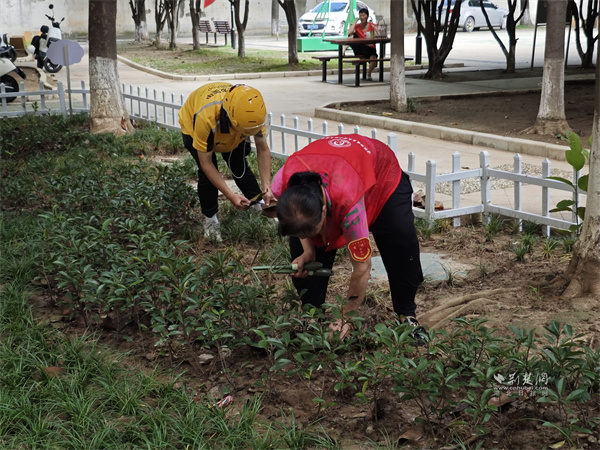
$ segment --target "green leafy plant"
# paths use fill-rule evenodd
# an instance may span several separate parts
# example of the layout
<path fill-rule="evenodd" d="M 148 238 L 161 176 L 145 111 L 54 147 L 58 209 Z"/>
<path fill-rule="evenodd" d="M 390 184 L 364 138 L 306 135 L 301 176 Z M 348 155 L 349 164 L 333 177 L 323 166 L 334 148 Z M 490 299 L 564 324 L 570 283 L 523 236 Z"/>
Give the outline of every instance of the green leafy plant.
<path fill-rule="evenodd" d="M 580 205 L 578 201 L 579 193 L 581 191 L 587 192 L 588 187 L 589 173 L 579 177 L 575 183 L 561 177 L 548 177 L 564 183 L 571 187 L 574 191 L 575 199 L 566 199 L 559 202 L 556 207 L 549 212 L 558 212 L 569 211 L 573 213 L 576 219 L 576 223 L 569 228 L 573 232 L 579 234 L 585 215 L 585 207 Z M 590 151 L 583 147 L 580 137 L 575 133 L 570 133 L 568 136 L 570 147 L 565 153 L 567 161 L 577 173 L 584 168 L 589 161 Z M 589 144 L 591 148 L 592 141 L 590 135 Z"/>

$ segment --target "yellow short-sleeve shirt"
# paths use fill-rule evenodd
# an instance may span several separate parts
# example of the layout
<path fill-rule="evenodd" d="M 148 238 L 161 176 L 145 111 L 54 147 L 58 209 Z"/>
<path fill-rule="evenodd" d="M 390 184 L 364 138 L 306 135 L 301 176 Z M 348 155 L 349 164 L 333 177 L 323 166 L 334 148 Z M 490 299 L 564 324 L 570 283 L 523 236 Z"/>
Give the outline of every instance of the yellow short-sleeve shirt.
<path fill-rule="evenodd" d="M 208 152 L 212 151 L 224 153 L 233 151 L 246 137 L 231 127 L 225 115 L 221 115 L 221 109 L 224 98 L 232 86 L 230 83 L 216 82 L 207 84 L 193 91 L 179 111 L 179 121 L 182 133 L 191 136 L 193 140 L 193 147 L 200 152 Z M 223 118 L 228 123 L 222 123 Z"/>

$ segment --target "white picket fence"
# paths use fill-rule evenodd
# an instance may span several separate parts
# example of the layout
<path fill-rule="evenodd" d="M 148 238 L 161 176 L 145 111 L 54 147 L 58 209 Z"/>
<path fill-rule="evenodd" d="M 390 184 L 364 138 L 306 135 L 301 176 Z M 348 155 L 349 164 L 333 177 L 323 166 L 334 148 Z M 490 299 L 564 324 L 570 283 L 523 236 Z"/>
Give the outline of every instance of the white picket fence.
<path fill-rule="evenodd" d="M 575 193 L 567 184 L 547 178 L 551 172 L 550 161 L 546 158 L 542 163 L 542 178 L 523 173 L 521 155 L 515 155 L 513 171 L 496 170 L 491 167 L 489 153 L 484 151 L 480 153 L 478 169 L 461 170 L 460 153 L 452 155 L 452 173 L 438 174 L 436 162 L 432 160 L 427 161 L 425 173 L 416 173 L 416 156 L 412 152 L 408 154 L 408 165 L 404 167 L 414 183 L 423 183 L 425 195 L 424 208 L 412 208 L 416 216 L 432 224 L 439 219 L 452 218 L 454 226 L 460 226 L 460 217 L 473 214 L 489 215 L 494 214 L 543 225 L 544 232 L 548 237 L 551 228 L 566 229 L 578 222 L 574 214 L 567 220 L 551 216 L 550 190 L 564 191 L 564 198 L 571 198 L 578 204 L 582 204 L 584 192 Z M 89 90 L 82 81 L 80 89 L 71 89 L 71 98 L 59 81 L 55 90 L 45 90 L 40 83 L 40 91 L 23 91 L 25 85 L 21 82 L 21 92 L 10 94 L 19 98 L 10 104 L 6 104 L 4 86 L 0 84 L 0 117 L 11 117 L 29 114 L 61 114 L 66 117 L 70 113 L 89 111 Z M 123 85 L 123 95 L 130 117 L 134 120 L 148 121 L 166 129 L 179 130 L 178 112 L 184 101 L 184 97 L 148 89 Z M 280 115 L 278 124 L 270 112 L 269 117 L 270 130 L 269 137 L 271 151 L 274 157 L 285 157 L 299 150 L 312 141 L 328 135 L 345 133 L 342 123 L 331 133 L 327 122 L 323 122 L 319 131 L 314 130 L 312 119 L 308 119 L 305 129 L 301 128 L 300 120 L 294 116 L 291 126 L 286 115 Z M 513 185 L 513 204 L 511 208 L 492 203 L 492 180 L 511 180 Z M 479 203 L 468 205 L 461 205 L 461 180 L 478 179 L 481 194 Z M 539 197 L 541 204 L 541 213 L 522 210 L 525 185 L 538 187 L 540 194 L 533 194 Z M 451 205 L 444 204 L 445 209 L 436 211 L 436 193 L 441 183 L 452 183 Z M 388 146 L 397 152 L 397 136 L 390 132 L 386 139 Z M 378 138 L 377 129 L 371 129 L 370 137 Z M 574 172 L 572 181 L 575 185 L 580 174 Z M 357 125 L 351 132 L 362 134 Z M 77 106 L 72 105 L 75 97 Z"/>

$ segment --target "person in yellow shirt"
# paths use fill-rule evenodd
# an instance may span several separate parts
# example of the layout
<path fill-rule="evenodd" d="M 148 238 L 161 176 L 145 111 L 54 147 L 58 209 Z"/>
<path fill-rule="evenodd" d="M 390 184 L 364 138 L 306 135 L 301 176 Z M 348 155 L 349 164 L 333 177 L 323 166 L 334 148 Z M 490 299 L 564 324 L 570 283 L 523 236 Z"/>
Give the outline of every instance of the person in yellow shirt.
<path fill-rule="evenodd" d="M 191 93 L 179 112 L 179 119 L 184 145 L 196 162 L 198 169 L 198 195 L 202 212 L 205 217 L 204 236 L 221 242 L 220 227 L 217 216 L 219 190 L 237 209 L 245 210 L 250 207 L 250 198 L 262 193 L 264 203 L 268 206 L 273 198 L 271 187 L 271 156 L 266 137 L 267 113 L 263 98 L 259 91 L 249 86 L 241 84 L 235 85 L 223 82 L 208 83 Z M 242 194 L 233 193 L 217 169 L 216 152 L 221 154 Z M 257 152 L 258 169 L 262 187 L 260 189 L 255 175 L 250 168 L 246 159 L 251 151 L 250 137 L 253 137 Z"/>

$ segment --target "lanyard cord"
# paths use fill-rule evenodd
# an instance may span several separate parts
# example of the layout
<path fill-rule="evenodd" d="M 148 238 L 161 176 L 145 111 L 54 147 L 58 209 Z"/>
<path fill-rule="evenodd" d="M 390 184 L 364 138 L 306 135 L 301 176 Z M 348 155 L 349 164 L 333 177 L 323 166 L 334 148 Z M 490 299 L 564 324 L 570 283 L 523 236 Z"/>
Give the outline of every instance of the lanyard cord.
<path fill-rule="evenodd" d="M 245 161 L 245 151 L 242 151 L 241 154 L 243 169 L 242 173 L 239 177 L 235 175 L 231 167 L 231 159 L 233 151 L 229 153 L 227 164 L 229 170 L 231 174 L 234 179 L 240 179 L 244 177 L 247 167 L 247 165 Z"/>

